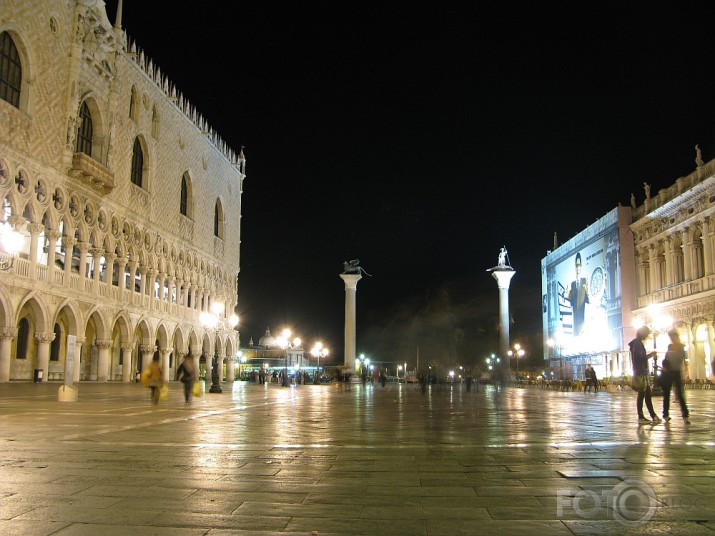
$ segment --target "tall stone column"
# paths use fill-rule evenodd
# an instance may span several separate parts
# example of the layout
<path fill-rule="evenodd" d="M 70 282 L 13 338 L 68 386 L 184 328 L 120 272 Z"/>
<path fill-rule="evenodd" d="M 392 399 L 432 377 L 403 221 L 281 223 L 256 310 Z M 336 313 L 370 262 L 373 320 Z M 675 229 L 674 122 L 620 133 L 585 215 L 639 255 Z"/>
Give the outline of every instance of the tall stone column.
<path fill-rule="evenodd" d="M 356 338 L 356 289 L 358 281 L 362 278 L 361 274 L 350 274 L 344 273 L 339 275 L 343 280 L 345 284 L 345 315 L 344 338 L 344 366 L 351 372 L 355 370 Z"/>
<path fill-rule="evenodd" d="M 510 315 L 509 314 L 509 295 L 510 279 L 514 276 L 515 272 L 511 267 L 502 267 L 492 270 L 492 276 L 497 282 L 499 294 L 499 316 L 500 320 L 499 327 L 499 347 L 500 357 L 506 361 L 506 370 L 510 372 L 510 357 L 508 353 L 510 345 L 509 338 Z"/>

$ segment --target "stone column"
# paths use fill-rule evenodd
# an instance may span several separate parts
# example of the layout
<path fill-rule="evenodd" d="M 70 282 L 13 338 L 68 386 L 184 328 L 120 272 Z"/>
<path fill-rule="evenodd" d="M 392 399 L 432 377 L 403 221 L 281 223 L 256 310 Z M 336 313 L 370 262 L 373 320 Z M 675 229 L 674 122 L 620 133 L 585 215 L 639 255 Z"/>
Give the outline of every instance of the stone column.
<path fill-rule="evenodd" d="M 151 362 L 153 358 L 153 355 L 156 350 L 156 345 L 140 345 L 140 351 L 142 352 L 141 361 L 141 370 L 144 370 Z"/>
<path fill-rule="evenodd" d="M 0 330 L 0 382 L 8 382 L 10 378 L 11 348 L 13 339 L 17 333 L 17 329 L 6 327 L 1 329 Z"/>
<path fill-rule="evenodd" d="M 649 287 L 651 292 L 653 292 L 661 288 L 659 281 L 658 275 L 657 256 L 657 250 L 655 245 L 651 244 L 648 248 L 648 255 L 649 273 L 648 275 L 650 283 Z"/>
<path fill-rule="evenodd" d="M 106 269 L 105 276 L 105 282 L 107 286 L 108 297 L 111 297 L 112 293 L 113 282 L 114 264 L 116 257 L 115 253 L 110 252 L 105 254 Z"/>
<path fill-rule="evenodd" d="M 684 281 L 690 281 L 692 278 L 692 233 L 690 229 L 687 229 L 682 232 L 682 246 L 683 252 L 684 274 Z"/>
<path fill-rule="evenodd" d="M 48 271 L 48 282 L 54 285 L 54 275 L 56 259 L 56 248 L 57 240 L 63 235 L 58 231 L 47 231 L 46 235 L 48 242 L 48 257 L 47 261 Z"/>
<path fill-rule="evenodd" d="M 64 286 L 69 287 L 70 285 L 73 250 L 76 241 L 73 237 L 64 236 L 62 240 L 64 248 L 64 274 L 65 278 L 64 282 Z"/>
<path fill-rule="evenodd" d="M 37 343 L 37 359 L 38 363 L 37 368 L 44 370 L 44 381 L 48 377 L 49 369 L 50 343 L 55 339 L 55 334 L 50 332 L 51 333 L 35 333 L 34 337 Z"/>
<path fill-rule="evenodd" d="M 666 282 L 664 282 L 664 286 L 669 286 L 675 284 L 674 269 L 675 261 L 674 257 L 673 242 L 671 237 L 666 237 L 664 241 L 665 272 Z"/>
<path fill-rule="evenodd" d="M 134 369 L 132 366 L 132 352 L 133 348 L 131 344 L 121 344 L 122 358 L 122 382 L 128 383 L 134 381 L 134 375 L 133 373 Z"/>
<path fill-rule="evenodd" d="M 99 288 L 101 265 L 101 257 L 104 252 L 103 248 L 92 248 L 91 250 L 93 258 L 92 274 L 93 282 L 93 294 L 97 296 L 99 295 Z"/>
<path fill-rule="evenodd" d="M 97 382 L 106 382 L 109 376 L 110 350 L 112 346 L 112 340 L 96 340 L 96 346 L 98 350 L 97 373 Z"/>
<path fill-rule="evenodd" d="M 163 381 L 168 382 L 170 379 L 169 355 L 171 354 L 172 350 L 170 347 L 165 349 L 160 349 L 160 355 Z"/>
<path fill-rule="evenodd" d="M 143 296 L 145 295 L 147 279 L 148 271 L 143 267 L 139 267 L 138 269 L 140 276 L 140 286 L 139 293 L 142 298 L 141 299 L 140 304 L 143 305 Z"/>
<path fill-rule="evenodd" d="M 711 227 L 711 218 L 707 217 L 703 222 L 702 229 L 702 241 L 704 264 L 703 266 L 704 270 L 704 277 L 713 273 L 713 249 Z"/>
<path fill-rule="evenodd" d="M 505 360 L 505 367 L 510 375 L 510 357 L 508 353 L 510 345 L 509 336 L 509 322 L 510 318 L 509 311 L 509 293 L 510 281 L 516 271 L 512 269 L 496 269 L 492 271 L 492 277 L 497 281 L 499 294 L 499 311 L 500 315 L 499 334 L 499 347 L 500 357 Z"/>
<path fill-rule="evenodd" d="M 345 309 L 344 332 L 344 366 L 351 372 L 355 372 L 356 340 L 356 289 L 358 281 L 362 278 L 361 273 L 353 274 L 344 273 L 339 275 L 343 279 L 345 286 Z"/>
<path fill-rule="evenodd" d="M 234 356 L 226 356 L 226 376 L 225 381 L 228 383 L 233 383 L 235 375 L 235 361 Z"/>
<path fill-rule="evenodd" d="M 199 369 L 200 363 L 201 347 L 196 345 L 191 347 L 190 348 L 190 352 L 192 357 L 194 368 L 196 372 L 196 379 L 198 382 Z"/>
<path fill-rule="evenodd" d="M 39 235 L 45 228 L 43 224 L 32 223 L 27 226 L 27 228 L 30 233 L 30 253 L 29 257 L 30 263 L 28 276 L 34 280 L 36 277 L 37 256 L 38 244 L 38 239 Z"/>
<path fill-rule="evenodd" d="M 87 253 L 89 249 L 89 243 L 85 242 L 80 242 L 77 246 L 80 251 L 79 269 L 80 285 L 80 290 L 84 292 L 84 284 L 83 280 L 86 279 L 87 273 Z"/>

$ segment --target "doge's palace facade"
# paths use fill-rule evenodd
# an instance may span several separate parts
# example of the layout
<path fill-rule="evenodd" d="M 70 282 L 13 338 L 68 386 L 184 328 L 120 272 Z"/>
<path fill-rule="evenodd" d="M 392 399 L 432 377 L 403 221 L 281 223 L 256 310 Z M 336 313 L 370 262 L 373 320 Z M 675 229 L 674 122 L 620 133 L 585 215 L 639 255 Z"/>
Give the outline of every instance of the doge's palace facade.
<path fill-rule="evenodd" d="M 0 246 L 0 382 L 31 379 L 42 369 L 46 381 L 62 381 L 70 372 L 74 381 L 130 381 L 158 352 L 166 379 L 173 378 L 175 366 L 188 351 L 199 362 L 199 356 L 218 357 L 219 368 L 231 382 L 239 335 L 227 319 L 237 306 L 242 184 L 245 177 L 245 156 L 230 149 L 160 70 L 121 30 L 121 9 L 114 24 L 108 20 L 103 0 L 3 0 L 0 12 L 0 197 L 3 203 L 2 238 L 20 235 L 19 249 Z M 199 316 L 210 311 L 219 322 L 216 327 L 204 327 Z"/>
<path fill-rule="evenodd" d="M 676 327 L 687 346 L 689 379 L 698 382 L 713 378 L 715 345 L 715 160 L 704 163 L 696 146 L 696 169 L 688 175 L 677 179 L 674 184 L 651 197 L 649 185 L 644 184 L 646 197 L 642 205 L 635 207 L 632 226 L 636 258 L 637 309 L 633 311 L 635 317 L 652 328 L 660 361 L 669 341 L 667 330 Z"/>

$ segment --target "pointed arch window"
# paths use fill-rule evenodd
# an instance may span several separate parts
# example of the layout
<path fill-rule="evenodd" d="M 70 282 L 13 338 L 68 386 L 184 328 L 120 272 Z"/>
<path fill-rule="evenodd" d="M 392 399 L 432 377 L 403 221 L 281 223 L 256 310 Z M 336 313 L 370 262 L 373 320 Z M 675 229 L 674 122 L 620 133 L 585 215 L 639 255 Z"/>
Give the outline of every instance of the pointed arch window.
<path fill-rule="evenodd" d="M 83 153 L 91 157 L 92 153 L 93 125 L 90 111 L 86 102 L 83 102 L 80 108 L 79 117 L 79 124 L 76 142 L 76 148 L 74 152 Z"/>
<path fill-rule="evenodd" d="M 2 32 L 0 35 L 0 99 L 4 100 L 17 108 L 20 106 L 20 102 L 22 75 L 22 68 L 19 54 L 16 46 L 13 40 L 7 32 Z"/>
<path fill-rule="evenodd" d="M 215 237 L 222 239 L 224 238 L 224 223 L 223 210 L 221 205 L 220 200 L 217 200 L 215 205 L 214 222 L 214 233 Z"/>
<path fill-rule="evenodd" d="M 189 217 L 188 210 L 188 188 L 187 179 L 184 174 L 181 179 L 180 209 L 180 213 L 185 216 Z"/>
<path fill-rule="evenodd" d="M 30 331 L 30 325 L 27 318 L 23 317 L 18 324 L 18 329 L 16 353 L 16 359 L 27 359 Z"/>
<path fill-rule="evenodd" d="M 142 148 L 138 138 L 136 138 L 134 144 L 132 157 L 131 178 L 131 182 L 139 187 L 143 187 L 143 173 L 144 161 Z"/>
<path fill-rule="evenodd" d="M 50 361 L 60 361 L 60 352 L 61 346 L 62 332 L 60 324 L 56 323 L 54 326 L 54 334 L 55 336 L 50 346 Z"/>

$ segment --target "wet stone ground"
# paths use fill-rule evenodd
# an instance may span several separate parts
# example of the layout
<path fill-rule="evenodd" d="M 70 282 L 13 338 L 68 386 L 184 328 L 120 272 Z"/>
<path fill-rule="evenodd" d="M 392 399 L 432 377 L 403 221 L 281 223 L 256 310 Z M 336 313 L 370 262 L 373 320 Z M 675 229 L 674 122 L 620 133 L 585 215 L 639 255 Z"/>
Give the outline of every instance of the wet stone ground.
<path fill-rule="evenodd" d="M 136 384 L 79 384 L 78 402 L 57 402 L 58 384 L 0 383 L 0 535 L 175 535 L 285 534 L 388 535 L 633 534 L 715 534 L 715 391 L 687 391 L 693 423 L 683 424 L 676 403 L 671 424 L 637 425 L 634 391 L 589 393 L 510 388 L 497 393 L 491 386 L 467 393 L 464 386 L 432 388 L 424 395 L 418 385 L 361 386 L 313 385 L 285 387 L 242 383 L 224 384 L 223 394 L 208 394 L 185 406 L 180 385 L 172 382 L 168 401 L 151 407 L 146 389 Z"/>

